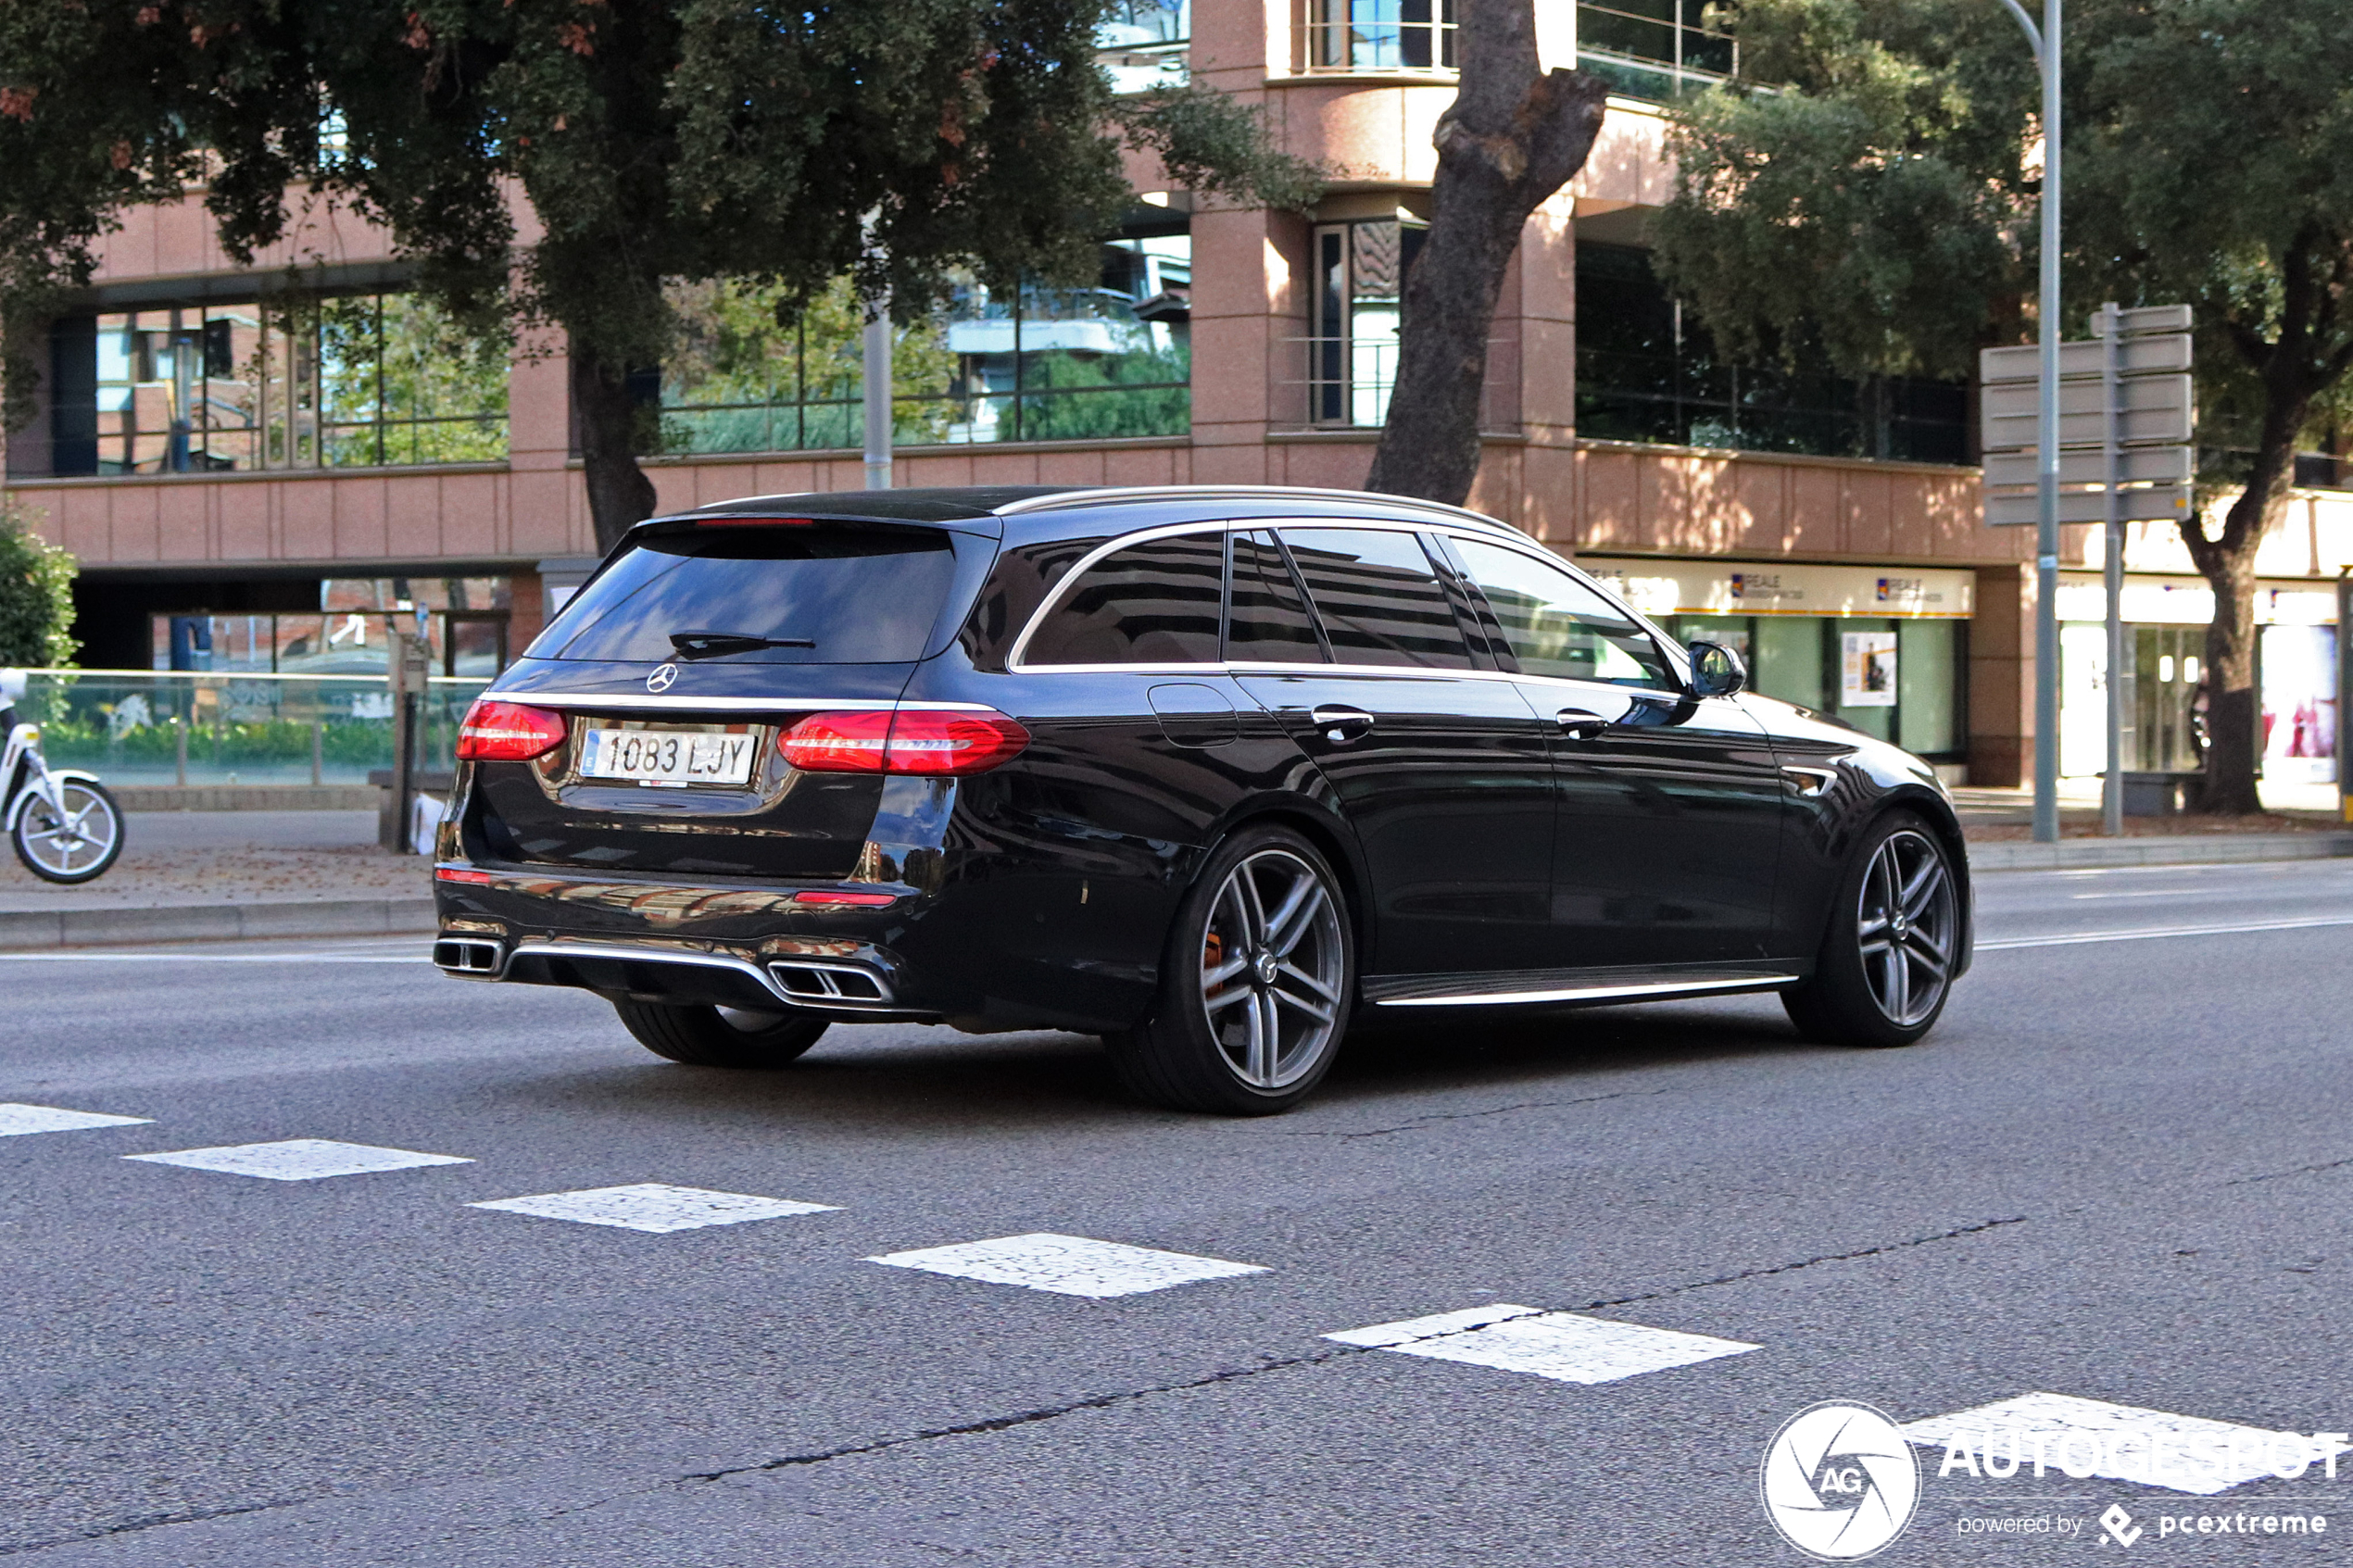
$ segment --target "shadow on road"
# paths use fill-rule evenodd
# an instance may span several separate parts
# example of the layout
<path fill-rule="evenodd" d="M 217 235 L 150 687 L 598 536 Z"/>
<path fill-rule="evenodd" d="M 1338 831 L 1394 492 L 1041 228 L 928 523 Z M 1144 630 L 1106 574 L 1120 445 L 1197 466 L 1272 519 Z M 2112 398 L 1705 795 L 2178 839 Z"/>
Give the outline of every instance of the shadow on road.
<path fill-rule="evenodd" d="M 1098 1041 L 1058 1032 L 972 1036 L 939 1028 L 875 1024 L 837 1028 L 797 1064 L 773 1073 L 692 1068 L 656 1061 L 533 1074 L 509 1091 L 548 1108 L 597 1105 L 629 1115 L 717 1117 L 751 1125 L 887 1133 L 1068 1131 L 1073 1125 L 1198 1120 L 1139 1105 L 1123 1092 Z M 1556 1095 L 1630 1074 L 1659 1074 L 1714 1060 L 1806 1050 L 1770 998 L 1581 1010 L 1533 1018 L 1466 1018 L 1353 1032 L 1326 1084 L 1287 1123 L 1373 1107 L 1411 1112 L 1418 1102 L 1539 1090 Z"/>

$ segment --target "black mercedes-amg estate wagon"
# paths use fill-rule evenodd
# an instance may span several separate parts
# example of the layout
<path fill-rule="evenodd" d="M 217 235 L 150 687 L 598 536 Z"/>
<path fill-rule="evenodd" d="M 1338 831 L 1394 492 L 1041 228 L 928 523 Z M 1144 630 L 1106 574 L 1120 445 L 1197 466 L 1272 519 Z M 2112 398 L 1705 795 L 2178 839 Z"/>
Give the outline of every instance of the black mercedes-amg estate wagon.
<path fill-rule="evenodd" d="M 1961 834 L 1930 766 L 1825 717 L 1749 693 L 1735 652 L 1705 642 L 1686 649 L 1516 529 L 1464 510 L 1374 495 L 1273 488 L 915 490 L 750 498 L 637 526 L 463 722 L 455 796 L 437 844 L 438 965 L 455 976 L 583 987 L 610 998 L 630 1032 L 661 1056 L 708 1066 L 781 1067 L 838 1022 L 919 1021 L 979 1032 L 1051 1028 L 1101 1035 L 1134 1090 L 1173 1107 L 1242 1113 L 1284 1110 L 1315 1086 L 1353 1022 L 1772 990 L 1808 1036 L 1869 1047 L 1908 1044 L 1931 1028 L 1970 956 L 1970 901 Z"/>

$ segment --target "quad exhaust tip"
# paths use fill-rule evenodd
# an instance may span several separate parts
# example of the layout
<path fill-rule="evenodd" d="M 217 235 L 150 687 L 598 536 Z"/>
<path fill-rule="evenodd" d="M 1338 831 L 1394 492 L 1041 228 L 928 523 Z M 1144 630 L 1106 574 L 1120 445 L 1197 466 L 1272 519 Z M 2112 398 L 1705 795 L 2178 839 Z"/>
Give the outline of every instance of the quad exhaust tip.
<path fill-rule="evenodd" d="M 446 938 L 437 939 L 433 947 L 433 961 L 447 973 L 494 978 L 502 968 L 502 947 L 496 939 Z"/>
<path fill-rule="evenodd" d="M 775 985 L 793 999 L 817 1005 L 841 1005 L 888 1006 L 894 997 L 881 977 L 869 969 L 851 965 L 825 965 L 793 962 L 771 962 L 768 971 Z"/>

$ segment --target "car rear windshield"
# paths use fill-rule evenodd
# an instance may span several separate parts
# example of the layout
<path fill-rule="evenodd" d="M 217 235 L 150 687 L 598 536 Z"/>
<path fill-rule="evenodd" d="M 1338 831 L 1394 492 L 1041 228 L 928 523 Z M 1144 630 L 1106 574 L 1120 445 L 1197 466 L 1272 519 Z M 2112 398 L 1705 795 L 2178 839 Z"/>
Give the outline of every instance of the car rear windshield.
<path fill-rule="evenodd" d="M 744 639 L 716 655 L 733 661 L 809 663 L 900 662 L 919 659 L 955 575 L 950 534 L 936 529 L 786 525 L 685 528 L 647 537 L 582 590 L 553 627 L 553 657 L 564 659 L 660 662 L 680 657 L 673 636 L 698 633 Z"/>

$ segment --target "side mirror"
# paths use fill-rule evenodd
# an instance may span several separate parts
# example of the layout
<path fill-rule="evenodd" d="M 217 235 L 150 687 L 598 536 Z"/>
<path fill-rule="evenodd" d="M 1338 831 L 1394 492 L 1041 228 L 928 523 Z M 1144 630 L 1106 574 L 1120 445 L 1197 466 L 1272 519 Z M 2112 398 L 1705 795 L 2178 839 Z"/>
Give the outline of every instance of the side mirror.
<path fill-rule="evenodd" d="M 1692 690 L 1695 696 L 1730 696 L 1746 688 L 1748 674 L 1744 662 L 1735 650 L 1724 644 L 1700 641 L 1690 644 L 1689 650 L 1692 669 Z"/>

